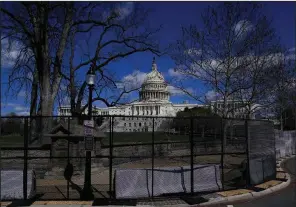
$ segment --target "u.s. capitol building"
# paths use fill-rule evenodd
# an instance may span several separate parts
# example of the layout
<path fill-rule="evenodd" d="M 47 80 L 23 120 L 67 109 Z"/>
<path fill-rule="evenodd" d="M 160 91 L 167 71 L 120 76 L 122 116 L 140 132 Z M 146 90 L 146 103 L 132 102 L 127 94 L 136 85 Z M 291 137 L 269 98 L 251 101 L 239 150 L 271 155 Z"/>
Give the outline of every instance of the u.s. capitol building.
<path fill-rule="evenodd" d="M 168 90 L 168 85 L 165 80 L 162 74 L 158 71 L 157 66 L 153 58 L 152 68 L 152 72 L 148 73 L 141 87 L 139 94 L 139 101 L 124 105 L 105 108 L 94 108 L 94 114 L 99 115 L 117 115 L 136 116 L 138 117 L 120 117 L 114 119 L 114 131 L 124 131 L 128 132 L 137 131 L 152 131 L 152 118 L 148 118 L 149 116 L 154 117 L 158 116 L 161 117 L 174 117 L 178 111 L 183 111 L 186 107 L 190 109 L 194 107 L 203 106 L 204 105 L 186 103 L 180 104 L 173 104 L 170 100 L 170 94 Z M 71 115 L 70 108 L 69 106 L 61 106 L 58 110 L 58 115 Z M 165 119 L 161 118 L 157 118 L 155 121 L 155 130 L 162 128 L 163 123 Z M 105 126 L 105 130 L 108 131 L 109 126 L 109 122 L 107 120 L 101 126 L 102 130 Z M 138 116 L 144 116 L 146 116 L 142 118 Z"/>
<path fill-rule="evenodd" d="M 139 101 L 124 105 L 105 108 L 101 108 L 93 107 L 93 115 L 111 115 L 115 116 L 113 119 L 114 123 L 113 131 L 118 132 L 133 132 L 152 131 L 153 123 L 152 118 L 148 117 L 160 117 L 158 118 L 154 118 L 154 130 L 158 131 L 166 129 L 169 123 L 170 119 L 162 117 L 175 117 L 178 111 L 182 111 L 186 108 L 203 107 L 209 107 L 215 113 L 220 114 L 219 109 L 223 108 L 223 100 L 219 100 L 211 101 L 209 105 L 193 104 L 186 103 L 176 104 L 170 102 L 170 94 L 168 90 L 168 85 L 164 79 L 163 75 L 158 70 L 154 59 L 153 58 L 152 71 L 148 73 L 143 83 L 139 92 Z M 227 109 L 231 109 L 227 117 L 237 118 L 242 119 L 247 117 L 247 107 L 239 100 L 227 100 Z M 62 106 L 58 108 L 58 115 L 65 116 L 71 116 L 70 106 Z M 100 127 L 102 131 L 110 131 L 109 119 L 106 119 Z M 250 118 L 255 118 L 255 112 L 261 110 L 253 110 Z M 251 106 L 256 108 L 258 104 L 254 104 Z M 116 115 L 126 116 L 128 117 L 116 117 Z M 87 110 L 83 113 L 87 114 Z"/>

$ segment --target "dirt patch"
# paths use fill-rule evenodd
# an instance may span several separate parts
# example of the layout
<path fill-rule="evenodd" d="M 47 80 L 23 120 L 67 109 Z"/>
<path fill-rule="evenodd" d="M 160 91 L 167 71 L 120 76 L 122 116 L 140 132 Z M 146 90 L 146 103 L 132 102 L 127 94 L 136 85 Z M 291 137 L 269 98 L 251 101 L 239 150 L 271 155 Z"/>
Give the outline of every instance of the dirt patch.
<path fill-rule="evenodd" d="M 276 176 L 277 179 L 286 179 L 286 173 L 280 172 L 278 172 Z"/>
<path fill-rule="evenodd" d="M 281 181 L 276 180 L 273 180 L 266 182 L 256 186 L 254 186 L 259 188 L 266 189 L 272 187 L 281 183 L 283 182 Z"/>
<path fill-rule="evenodd" d="M 12 202 L 0 202 L 1 205 L 0 206 L 8 206 L 12 204 Z"/>
<path fill-rule="evenodd" d="M 181 158 L 165 157 L 159 157 L 154 159 L 154 168 L 163 167 L 169 167 L 186 166 L 190 166 L 190 157 Z M 133 161 L 115 166 L 113 166 L 112 171 L 112 181 L 114 177 L 114 173 L 116 169 L 121 169 L 126 168 L 124 169 L 147 168 L 152 168 L 152 158 L 142 159 L 144 160 Z M 109 185 L 109 168 L 105 168 L 105 170 L 101 172 L 92 172 L 92 185 Z M 207 155 L 203 156 L 194 156 L 194 164 L 219 164 L 221 161 L 221 155 Z M 228 166 L 232 166 L 232 168 L 235 166 L 239 166 L 244 159 L 244 156 L 237 156 L 226 155 L 224 158 L 224 173 L 227 173 L 229 171 Z M 64 179 L 37 179 L 37 186 L 66 186 L 68 182 Z M 73 176 L 72 180 L 75 184 L 79 185 L 83 185 L 84 179 L 84 174 L 76 176 Z"/>
<path fill-rule="evenodd" d="M 222 196 L 225 197 L 233 196 L 238 195 L 249 193 L 254 191 L 246 189 L 238 189 L 236 190 L 232 190 L 228 191 L 218 192 L 217 194 Z"/>

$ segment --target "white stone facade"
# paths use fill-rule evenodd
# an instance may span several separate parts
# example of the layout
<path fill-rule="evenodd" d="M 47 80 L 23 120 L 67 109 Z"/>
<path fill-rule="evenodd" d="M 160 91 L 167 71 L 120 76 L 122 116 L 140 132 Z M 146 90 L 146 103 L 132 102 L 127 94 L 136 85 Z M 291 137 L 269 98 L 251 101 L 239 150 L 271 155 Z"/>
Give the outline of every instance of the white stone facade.
<path fill-rule="evenodd" d="M 142 85 L 141 89 L 139 93 L 139 101 L 121 106 L 117 106 L 105 108 L 93 108 L 93 115 L 114 115 L 137 116 L 149 116 L 174 117 L 178 111 L 183 111 L 186 107 L 191 108 L 200 106 L 204 105 L 194 104 L 173 104 L 170 100 L 170 94 L 168 90 L 168 86 L 164 79 L 162 75 L 158 70 L 154 58 L 153 60 L 152 67 L 152 71 L 148 74 L 145 80 Z M 152 131 L 152 123 L 149 119 L 142 117 L 144 118 L 126 118 L 120 121 L 118 120 L 124 118 L 117 118 L 118 123 L 114 129 L 114 131 Z M 62 106 L 58 108 L 58 116 L 71 116 L 70 106 Z M 160 127 L 164 119 L 157 119 L 155 123 L 155 129 Z M 102 126 L 106 125 L 106 129 L 108 125 L 106 121 Z M 83 112 L 87 115 L 87 109 Z"/>
<path fill-rule="evenodd" d="M 184 103 L 182 104 L 173 104 L 170 100 L 170 94 L 168 90 L 168 86 L 162 75 L 158 70 L 154 59 L 153 58 L 152 71 L 147 76 L 142 85 L 139 95 L 139 101 L 129 104 L 105 108 L 93 108 L 93 115 L 107 115 L 138 116 L 140 117 L 118 117 L 114 119 L 114 131 L 131 132 L 152 131 L 152 118 L 148 118 L 149 116 L 154 117 L 172 117 L 176 116 L 177 112 L 182 111 L 186 108 L 203 107 L 207 107 L 207 105 L 193 104 Z M 229 100 L 227 103 L 228 110 L 232 108 L 232 112 L 228 114 L 228 117 L 237 118 L 246 118 L 247 108 L 243 107 L 241 102 L 237 100 Z M 223 107 L 223 100 L 217 100 L 210 103 L 211 109 L 214 113 L 221 114 L 221 110 Z M 164 118 L 157 118 L 155 121 L 155 131 L 159 130 L 163 130 L 166 124 L 165 123 Z M 58 108 L 58 115 L 62 115 L 71 116 L 70 106 L 63 106 Z M 110 130 L 109 121 L 106 121 L 102 124 L 101 129 L 106 131 Z M 87 114 L 87 108 L 84 113 Z M 252 113 L 251 118 L 254 118 Z"/>

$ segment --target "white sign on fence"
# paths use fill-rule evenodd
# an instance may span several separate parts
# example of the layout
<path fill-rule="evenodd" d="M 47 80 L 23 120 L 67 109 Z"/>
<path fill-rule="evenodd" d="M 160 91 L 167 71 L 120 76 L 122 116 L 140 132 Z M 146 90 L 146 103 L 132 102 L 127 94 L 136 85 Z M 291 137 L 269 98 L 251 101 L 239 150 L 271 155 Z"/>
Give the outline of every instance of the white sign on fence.
<path fill-rule="evenodd" d="M 94 126 L 94 121 L 92 120 L 84 120 L 84 136 L 94 136 L 93 130 Z"/>
<path fill-rule="evenodd" d="M 84 133 L 85 149 L 86 151 L 93 150 L 94 146 L 94 121 L 92 120 L 84 120 Z"/>

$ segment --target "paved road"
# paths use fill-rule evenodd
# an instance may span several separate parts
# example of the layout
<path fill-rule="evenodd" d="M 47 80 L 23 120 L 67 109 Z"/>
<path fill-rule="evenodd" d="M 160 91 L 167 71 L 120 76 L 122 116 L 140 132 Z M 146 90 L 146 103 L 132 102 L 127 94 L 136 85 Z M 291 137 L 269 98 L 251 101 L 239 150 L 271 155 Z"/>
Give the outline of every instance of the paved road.
<path fill-rule="evenodd" d="M 296 207 L 296 159 L 291 159 L 286 162 L 285 166 L 283 166 L 285 170 L 287 170 L 291 176 L 292 180 L 291 179 L 291 184 L 286 188 L 282 190 L 266 196 L 257 199 L 253 199 L 246 202 L 237 203 L 229 204 L 227 205 L 230 207 L 231 205 L 235 207 L 277 207 L 281 206 L 288 207 Z"/>

